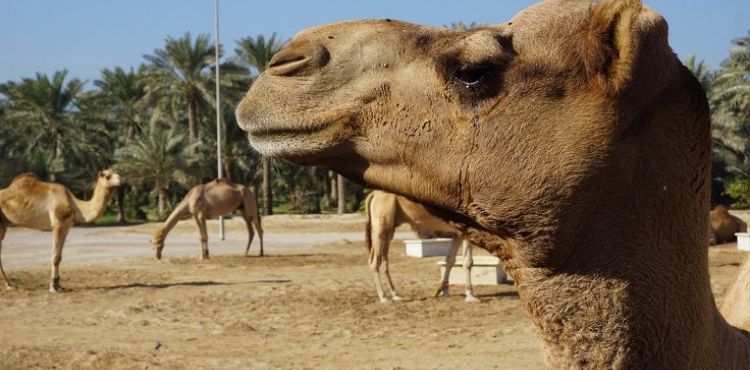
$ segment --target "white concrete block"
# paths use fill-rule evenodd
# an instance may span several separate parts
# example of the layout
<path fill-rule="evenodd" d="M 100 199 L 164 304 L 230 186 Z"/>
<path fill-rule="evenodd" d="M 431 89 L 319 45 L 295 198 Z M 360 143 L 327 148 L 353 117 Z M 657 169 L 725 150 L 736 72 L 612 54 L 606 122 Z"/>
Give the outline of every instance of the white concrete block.
<path fill-rule="evenodd" d="M 737 233 L 735 234 L 737 238 L 738 249 L 744 251 L 750 251 L 750 233 L 745 232 L 743 233 Z"/>
<path fill-rule="evenodd" d="M 450 251 L 452 238 L 436 238 L 434 239 L 426 239 L 404 240 L 407 256 L 418 257 L 446 256 Z"/>
<path fill-rule="evenodd" d="M 493 256 L 473 256 L 473 266 L 471 272 L 472 285 L 496 285 L 511 279 L 506 274 L 502 267 L 498 258 Z M 462 261 L 458 259 L 451 270 L 449 278 L 449 283 L 453 285 L 462 285 L 466 284 Z M 445 261 L 439 261 L 438 264 L 440 267 L 440 276 L 442 277 L 445 271 Z"/>

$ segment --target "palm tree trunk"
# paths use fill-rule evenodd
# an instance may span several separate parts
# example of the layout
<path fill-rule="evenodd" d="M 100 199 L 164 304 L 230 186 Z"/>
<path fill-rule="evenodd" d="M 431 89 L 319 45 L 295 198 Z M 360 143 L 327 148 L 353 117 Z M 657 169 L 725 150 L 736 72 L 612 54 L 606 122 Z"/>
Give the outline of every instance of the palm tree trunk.
<path fill-rule="evenodd" d="M 196 141 L 197 137 L 197 103 L 195 100 L 188 98 L 188 127 L 189 141 L 192 143 Z"/>
<path fill-rule="evenodd" d="M 224 176 L 227 180 L 232 181 L 232 173 L 234 166 L 233 160 L 231 156 L 224 156 L 222 160 L 222 161 L 224 168 Z"/>
<path fill-rule="evenodd" d="M 273 204 L 271 170 L 271 159 L 265 157 L 262 162 L 263 172 L 263 192 L 264 198 L 263 202 L 264 206 L 264 215 L 273 215 Z"/>
<path fill-rule="evenodd" d="M 124 206 L 125 198 L 125 186 L 123 185 L 119 187 L 118 186 L 116 199 L 117 201 L 117 223 L 124 223 L 126 222 Z"/>
<path fill-rule="evenodd" d="M 167 193 L 166 189 L 160 186 L 157 189 L 158 205 L 159 217 L 162 218 L 166 215 L 166 205 Z"/>
<path fill-rule="evenodd" d="M 346 180 L 341 174 L 337 175 L 338 195 L 337 194 L 338 202 L 338 214 L 342 214 L 346 213 Z"/>
<path fill-rule="evenodd" d="M 311 202 L 310 213 L 315 214 L 321 214 L 320 199 L 320 184 L 319 171 L 317 167 L 312 167 L 310 168 L 312 180 L 312 185 L 310 201 Z"/>
<path fill-rule="evenodd" d="M 329 175 L 331 171 L 324 170 L 322 173 L 322 196 L 323 200 L 324 208 L 328 209 L 332 207 L 333 203 L 333 200 L 331 196 L 332 188 L 331 190 L 332 181 Z"/>
<path fill-rule="evenodd" d="M 337 193 L 338 189 L 337 182 L 337 175 L 334 171 L 329 171 L 329 176 L 330 184 L 328 190 L 329 188 L 330 194 L 330 202 L 332 202 L 328 205 L 333 208 L 334 203 L 337 202 Z"/>

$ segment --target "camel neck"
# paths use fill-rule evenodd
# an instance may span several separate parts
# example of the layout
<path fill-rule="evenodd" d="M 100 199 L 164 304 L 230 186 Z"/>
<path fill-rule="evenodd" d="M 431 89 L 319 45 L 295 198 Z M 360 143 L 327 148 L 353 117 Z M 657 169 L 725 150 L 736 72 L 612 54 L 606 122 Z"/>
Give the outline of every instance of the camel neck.
<path fill-rule="evenodd" d="M 78 214 L 76 222 L 81 223 L 89 223 L 94 221 L 104 213 L 109 203 L 112 191 L 102 186 L 97 185 L 90 200 L 86 201 L 77 198 L 71 194 L 78 210 Z"/>
<path fill-rule="evenodd" d="M 721 307 L 721 311 L 726 320 L 731 324 L 739 328 L 750 331 L 750 257 L 749 255 L 741 266 L 739 270 L 738 276 L 735 282 L 730 288 L 724 299 L 724 303 Z"/>
<path fill-rule="evenodd" d="M 631 264 L 621 255 L 615 258 L 623 263 L 606 269 L 595 266 L 601 256 L 589 259 L 575 258 L 576 266 L 565 266 L 553 269 L 519 268 L 513 273 L 522 299 L 539 331 L 545 351 L 545 361 L 551 369 L 585 368 L 598 369 L 667 368 L 684 369 L 718 369 L 730 368 L 728 364 L 746 364 L 749 369 L 750 340 L 747 333 L 729 326 L 719 314 L 711 294 L 706 263 L 704 269 L 693 266 L 686 268 L 662 266 L 656 275 L 647 261 Z"/>

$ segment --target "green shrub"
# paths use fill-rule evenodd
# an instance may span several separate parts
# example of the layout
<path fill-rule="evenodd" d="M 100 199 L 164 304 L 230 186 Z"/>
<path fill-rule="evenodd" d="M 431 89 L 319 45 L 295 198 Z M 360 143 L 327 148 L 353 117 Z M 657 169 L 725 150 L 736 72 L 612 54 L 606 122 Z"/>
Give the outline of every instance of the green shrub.
<path fill-rule="evenodd" d="M 750 191 L 750 179 L 745 178 L 743 179 L 736 180 L 729 184 L 724 194 L 731 196 L 734 200 L 731 207 L 740 208 L 746 208 L 750 207 L 750 201 L 749 197 Z"/>

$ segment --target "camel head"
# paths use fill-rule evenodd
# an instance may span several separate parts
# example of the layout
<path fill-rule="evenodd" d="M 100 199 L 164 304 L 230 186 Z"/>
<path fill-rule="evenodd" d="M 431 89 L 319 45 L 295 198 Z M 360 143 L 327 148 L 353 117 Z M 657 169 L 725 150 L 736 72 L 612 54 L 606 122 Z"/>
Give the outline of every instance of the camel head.
<path fill-rule="evenodd" d="M 109 191 L 113 191 L 113 190 L 121 185 L 121 179 L 120 175 L 109 169 L 105 169 L 98 172 L 97 183 L 97 187 L 100 187 Z"/>
<path fill-rule="evenodd" d="M 705 233 L 706 203 L 710 142 L 705 98 L 698 84 L 675 56 L 667 42 L 667 24 L 661 16 L 635 0 L 608 0 L 598 3 L 581 0 L 548 0 L 522 11 L 507 23 L 463 32 L 421 26 L 388 19 L 343 22 L 309 28 L 297 34 L 273 59 L 236 109 L 237 119 L 253 147 L 264 155 L 303 165 L 326 166 L 364 185 L 403 195 L 426 205 L 465 232 L 476 231 L 486 248 L 488 238 L 495 238 L 528 263 L 547 266 L 565 261 L 575 246 L 593 237 L 587 229 L 616 224 L 614 218 L 640 207 L 662 207 L 660 212 L 680 205 L 680 211 Z M 643 220 L 631 219 L 628 224 L 640 224 Z"/>

